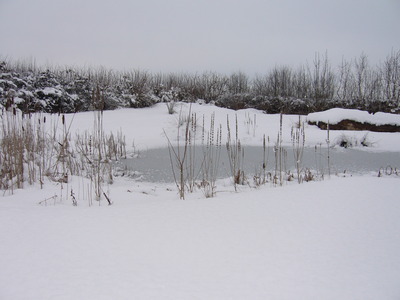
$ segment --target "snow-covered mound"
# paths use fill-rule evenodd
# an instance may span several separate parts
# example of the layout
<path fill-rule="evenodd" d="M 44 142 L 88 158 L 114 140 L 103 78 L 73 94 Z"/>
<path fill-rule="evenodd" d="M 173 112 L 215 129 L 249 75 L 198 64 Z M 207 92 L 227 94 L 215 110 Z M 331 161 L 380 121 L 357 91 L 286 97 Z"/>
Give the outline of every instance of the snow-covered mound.
<path fill-rule="evenodd" d="M 366 111 L 351 109 L 334 108 L 322 112 L 310 113 L 307 117 L 308 122 L 315 123 L 322 122 L 332 124 L 337 124 L 344 120 L 348 120 L 355 121 L 361 123 L 365 123 L 372 124 L 377 126 L 384 125 L 391 125 L 400 126 L 400 115 L 388 113 L 378 112 L 374 114 L 371 114 Z"/>

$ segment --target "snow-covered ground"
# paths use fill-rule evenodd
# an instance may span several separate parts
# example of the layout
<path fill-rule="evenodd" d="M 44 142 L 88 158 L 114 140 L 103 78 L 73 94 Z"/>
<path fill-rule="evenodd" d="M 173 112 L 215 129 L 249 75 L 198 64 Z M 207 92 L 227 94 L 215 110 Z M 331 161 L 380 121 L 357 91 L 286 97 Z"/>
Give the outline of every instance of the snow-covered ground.
<path fill-rule="evenodd" d="M 235 129 L 235 118 L 238 118 L 239 137 L 242 145 L 262 146 L 263 135 L 269 136 L 271 145 L 275 143 L 280 127 L 279 114 L 269 115 L 254 109 L 248 109 L 236 111 L 224 108 L 220 108 L 210 104 L 195 104 L 189 105 L 185 103 L 176 105 L 176 113 L 172 115 L 167 114 L 167 107 L 163 102 L 150 108 L 136 109 L 122 109 L 104 112 L 104 128 L 108 131 L 116 132 L 121 130 L 125 135 L 129 145 L 135 144 L 136 150 L 145 150 L 151 148 L 167 147 L 165 132 L 172 141 L 177 140 L 177 130 L 180 118 L 186 118 L 190 109 L 192 114 L 196 114 L 197 122 L 199 128 L 197 138 L 201 139 L 200 132 L 204 116 L 204 128 L 209 130 L 211 116 L 214 112 L 216 128 L 221 124 L 223 142 L 226 142 L 227 130 L 227 119 L 228 117 L 233 136 Z M 400 133 L 382 133 L 368 132 L 368 139 L 370 140 L 373 147 L 363 150 L 374 151 L 400 151 Z M 71 124 L 71 132 L 90 130 L 93 126 L 94 112 L 87 112 L 66 116 L 66 122 Z M 305 122 L 306 147 L 312 147 L 322 143 L 324 147 L 327 137 L 327 132 L 307 124 L 308 116 L 301 116 L 301 122 Z M 298 115 L 283 115 L 283 144 L 287 146 L 292 145 L 291 138 L 291 130 L 299 120 Z M 340 109 L 329 113 L 326 120 L 332 122 L 334 118 L 339 119 L 350 118 L 349 111 L 357 121 L 360 114 L 365 115 L 362 111 Z M 363 131 L 330 131 L 330 139 L 332 143 L 344 134 L 355 139 L 361 139 L 367 132 Z M 392 124 L 400 124 L 399 116 L 386 113 L 379 113 L 381 122 L 386 118 Z M 326 112 L 309 115 L 314 119 L 318 119 L 319 114 L 324 117 Z M 182 135 L 184 131 L 181 127 L 180 131 Z"/>
<path fill-rule="evenodd" d="M 379 177 L 370 174 L 361 176 L 332 176 L 329 180 L 299 184 L 293 182 L 282 187 L 273 187 L 269 184 L 259 188 L 241 187 L 236 193 L 229 181 L 220 180 L 216 198 L 205 198 L 201 191 L 188 195 L 185 201 L 179 199 L 175 185 L 140 182 L 118 177 L 114 184 L 108 187 L 113 205 L 107 206 L 105 201 L 91 207 L 83 200 L 87 183 L 85 179 L 71 176 L 69 184 L 46 182 L 42 191 L 38 185 L 15 191 L 13 196 L 6 192 L 0 199 L 0 300 L 94 299 L 400 299 L 400 224 L 399 177 L 394 175 Z M 104 128 L 108 131 L 123 131 L 130 146 L 134 142 L 136 149 L 167 147 L 166 134 L 175 141 L 180 114 L 168 115 L 165 105 L 160 104 L 152 108 L 138 109 L 124 109 L 104 112 Z M 233 111 L 208 105 L 193 104 L 192 109 L 201 124 L 205 115 L 205 128 L 209 127 L 210 114 L 215 113 L 216 124 L 221 124 L 224 139 L 228 114 L 233 129 L 237 114 L 240 140 L 247 145 L 261 145 L 264 134 L 275 140 L 279 129 L 279 115 L 266 115 L 255 110 Z M 371 133 L 368 138 L 375 143 L 364 151 L 400 151 L 400 133 Z M 72 133 L 92 128 L 94 112 L 65 116 Z M 320 143 L 325 144 L 326 133 L 315 126 L 306 126 L 306 145 L 312 147 Z M 298 120 L 298 116 L 283 116 L 283 143 L 290 146 L 290 129 Z M 48 115 L 46 124 L 55 126 L 57 117 Z M 345 134 L 361 138 L 366 132 L 346 132 Z M 72 189 L 79 204 L 73 207 L 70 195 Z M 331 131 L 331 139 L 339 138 L 342 132 Z M 56 195 L 56 200 L 42 201 Z M 187 111 L 189 106 L 184 103 L 182 110 Z"/>

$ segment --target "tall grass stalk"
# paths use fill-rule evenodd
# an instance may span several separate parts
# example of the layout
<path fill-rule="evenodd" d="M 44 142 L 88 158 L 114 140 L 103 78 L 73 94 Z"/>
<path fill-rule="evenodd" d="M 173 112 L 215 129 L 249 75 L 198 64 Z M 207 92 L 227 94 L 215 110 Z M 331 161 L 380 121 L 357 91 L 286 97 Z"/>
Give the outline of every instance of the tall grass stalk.
<path fill-rule="evenodd" d="M 291 134 L 292 145 L 294 160 L 297 176 L 298 183 L 302 183 L 302 175 L 301 177 L 302 169 L 302 164 L 305 142 L 305 137 L 304 122 L 301 121 L 301 117 L 299 116 L 298 122 L 295 127 L 292 127 Z"/>
<path fill-rule="evenodd" d="M 329 122 L 328 120 L 327 127 L 327 137 L 326 141 L 327 145 L 327 157 L 328 171 L 328 175 L 330 179 L 331 173 L 331 165 L 330 158 L 331 160 L 330 153 L 330 133 Z"/>
<path fill-rule="evenodd" d="M 263 138 L 263 151 L 262 160 L 261 171 L 260 169 L 256 169 L 256 173 L 253 178 L 255 186 L 258 187 L 266 183 L 267 182 L 267 170 L 269 159 L 269 137 L 266 137 L 264 133 Z M 268 174 L 271 175 L 269 172 Z"/>
<path fill-rule="evenodd" d="M 226 147 L 228 156 L 228 160 L 235 190 L 237 192 L 237 185 L 241 185 L 245 184 L 245 176 L 243 168 L 244 156 L 244 150 L 241 144 L 240 140 L 238 136 L 238 125 L 237 116 L 236 114 L 235 123 L 235 137 L 232 141 L 232 137 L 230 125 L 229 116 L 227 116 L 227 138 Z"/>
<path fill-rule="evenodd" d="M 96 101 L 98 105 L 99 109 L 95 113 L 93 135 L 94 146 L 93 162 L 92 166 L 93 174 L 93 180 L 96 200 L 98 200 L 100 206 L 100 200 L 104 197 L 107 201 L 110 206 L 112 204 L 109 198 L 103 189 L 103 184 L 106 183 L 111 184 L 113 181 L 111 165 L 111 160 L 106 156 L 107 151 L 105 147 L 106 146 L 106 142 L 103 125 L 103 117 L 104 99 L 104 95 L 100 92 L 98 86 L 97 88 L 94 101 Z"/>
<path fill-rule="evenodd" d="M 206 198 L 214 197 L 216 193 L 216 182 L 218 175 L 222 145 L 221 141 L 222 139 L 222 128 L 221 124 L 215 133 L 215 114 L 212 114 L 210 122 L 210 128 L 207 134 L 206 142 L 204 145 L 204 139 L 205 135 L 204 130 L 204 116 L 203 119 L 203 134 L 202 132 L 203 140 L 203 161 L 201 170 L 202 174 L 202 181 L 200 184 Z"/>
<path fill-rule="evenodd" d="M 287 151 L 283 148 L 282 143 L 283 139 L 282 135 L 283 129 L 283 115 L 281 112 L 280 117 L 280 128 L 278 133 L 276 142 L 274 147 L 275 161 L 275 171 L 273 183 L 282 186 L 284 181 L 285 165 L 286 161 Z"/>
<path fill-rule="evenodd" d="M 322 145 L 320 142 L 319 144 L 315 146 L 314 151 L 315 156 L 316 172 L 317 178 L 325 179 L 324 178 L 324 167 L 323 162 Z"/>
<path fill-rule="evenodd" d="M 177 186 L 180 198 L 180 199 L 185 200 L 186 183 L 187 179 L 186 172 L 186 160 L 187 160 L 191 137 L 190 133 L 190 129 L 191 105 L 190 105 L 187 120 L 185 124 L 184 131 L 184 139 L 182 147 L 181 145 L 180 130 L 181 126 L 182 114 L 182 110 L 181 110 L 179 118 L 177 134 L 177 145 L 175 148 L 168 136 L 164 131 L 168 144 L 168 148 L 171 166 L 173 174 L 174 180 Z M 178 174 L 175 173 L 178 172 Z"/>
<path fill-rule="evenodd" d="M 247 133 L 249 136 L 251 132 L 254 138 L 255 137 L 257 125 L 257 121 L 256 114 L 253 115 L 253 119 L 248 111 L 247 113 L 246 111 L 245 115 L 245 119 L 244 124 L 245 124 L 247 131 Z"/>
<path fill-rule="evenodd" d="M 188 158 L 185 163 L 186 175 L 188 187 L 189 192 L 193 193 L 196 185 L 196 181 L 198 174 L 196 167 L 196 151 L 197 129 L 197 116 L 194 112 L 188 119 L 189 124 L 188 139 Z"/>

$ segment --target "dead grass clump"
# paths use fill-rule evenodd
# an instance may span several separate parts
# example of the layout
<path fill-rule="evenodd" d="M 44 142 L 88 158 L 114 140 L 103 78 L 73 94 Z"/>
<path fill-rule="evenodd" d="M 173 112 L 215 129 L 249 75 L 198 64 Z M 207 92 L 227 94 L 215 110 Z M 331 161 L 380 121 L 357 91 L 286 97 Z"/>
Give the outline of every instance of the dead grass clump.
<path fill-rule="evenodd" d="M 378 172 L 378 177 L 389 176 L 400 176 L 400 171 L 397 167 L 393 167 L 389 165 L 386 167 L 381 167 Z"/>
<path fill-rule="evenodd" d="M 110 198 L 104 191 L 102 187 L 103 183 L 111 184 L 113 182 L 112 161 L 126 156 L 126 145 L 125 138 L 121 133 L 106 135 L 103 129 L 103 113 L 102 109 L 104 98 L 98 87 L 93 93 L 93 107 L 101 107 L 95 114 L 93 132 L 86 132 L 82 135 L 77 134 L 75 144 L 71 137 L 70 130 L 74 117 L 67 123 L 67 116 L 61 115 L 50 122 L 41 114 L 24 114 L 14 107 L 1 111 L 0 122 L 0 189 L 13 193 L 14 189 L 23 188 L 25 183 L 32 184 L 39 182 L 42 188 L 46 178 L 59 183 L 62 191 L 64 184 L 68 184 L 70 175 L 84 176 L 88 177 L 93 185 L 89 190 L 93 191 L 97 200 L 104 197 L 110 205 Z"/>

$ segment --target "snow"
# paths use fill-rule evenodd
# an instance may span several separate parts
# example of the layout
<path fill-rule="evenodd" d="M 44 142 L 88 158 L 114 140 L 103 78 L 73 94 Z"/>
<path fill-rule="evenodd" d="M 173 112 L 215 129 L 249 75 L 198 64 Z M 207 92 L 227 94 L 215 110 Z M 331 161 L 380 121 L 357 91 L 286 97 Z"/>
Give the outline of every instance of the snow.
<path fill-rule="evenodd" d="M 136 182 L 125 178 L 116 178 L 114 185 L 107 186 L 113 205 L 108 206 L 105 201 L 90 207 L 84 197 L 88 180 L 72 176 L 68 184 L 45 182 L 44 188 L 26 185 L 26 189 L 4 193 L 0 200 L 0 300 L 93 299 L 396 299 L 400 298 L 400 224 L 399 177 L 394 175 L 378 178 L 375 173 L 346 177 L 334 176 L 324 181 L 299 184 L 292 182 L 280 187 L 273 187 L 268 184 L 256 189 L 241 185 L 236 193 L 228 179 L 217 182 L 217 197 L 206 199 L 200 190 L 188 195 L 186 201 L 180 200 L 175 186 L 161 183 Z M 128 147 L 134 143 L 139 150 L 167 146 L 166 133 L 176 144 L 179 113 L 170 116 L 164 103 L 151 108 L 135 109 L 121 109 L 104 112 L 104 131 L 122 132 L 126 136 Z M 201 125 L 203 116 L 208 129 L 211 114 L 215 112 L 215 124 L 221 124 L 225 140 L 227 115 L 233 132 L 237 116 L 240 136 L 243 145 L 262 145 L 262 138 L 265 133 L 273 144 L 279 130 L 279 115 L 267 115 L 255 110 L 234 111 L 205 104 L 192 104 L 191 109 Z M 400 133 L 372 133 L 368 136 L 376 145 L 364 151 L 400 151 Z M 65 119 L 71 135 L 93 128 L 94 112 L 67 115 Z M 326 132 L 305 124 L 307 148 L 326 141 Z M 298 122 L 298 116 L 283 116 L 283 143 L 290 146 L 290 129 Z M 61 116 L 42 114 L 36 117 L 46 116 L 46 126 L 61 128 Z M 176 110 L 185 116 L 189 110 L 189 104 L 179 104 Z M 73 189 L 79 204 L 73 207 L 70 195 Z M 366 132 L 345 132 L 353 136 L 362 137 Z M 344 132 L 331 132 L 331 140 Z M 49 199 L 56 195 L 56 200 Z"/>
<path fill-rule="evenodd" d="M 203 115 L 205 119 L 205 130 L 209 129 L 211 116 L 214 112 L 216 128 L 221 124 L 223 143 L 226 142 L 228 116 L 232 133 L 235 133 L 235 120 L 237 116 L 239 129 L 239 137 L 242 145 L 255 146 L 262 146 L 263 135 L 270 138 L 270 146 L 275 144 L 279 130 L 279 114 L 267 114 L 254 109 L 247 109 L 236 111 L 207 104 L 195 104 L 178 103 L 175 108 L 176 114 L 168 115 L 165 103 L 159 103 L 150 108 L 132 109 L 127 108 L 104 112 L 104 128 L 109 132 L 116 132 L 121 131 L 126 137 L 128 145 L 135 144 L 136 150 L 145 150 L 153 148 L 167 147 L 166 134 L 173 142 L 177 142 L 177 126 L 179 122 L 179 115 L 186 117 L 190 109 L 192 114 L 196 115 L 199 131 L 196 138 L 201 141 L 201 129 Z M 379 152 L 386 151 L 400 151 L 400 133 L 386 133 L 368 132 L 368 139 L 373 146 L 366 149 L 359 146 L 362 150 Z M 71 124 L 71 132 L 82 132 L 93 127 L 94 112 L 87 112 L 76 114 L 70 114 L 66 116 L 67 125 Z M 326 147 L 327 132 L 306 123 L 311 114 L 307 116 L 301 116 L 301 122 L 305 122 L 306 148 L 321 144 Z M 291 129 L 298 123 L 299 115 L 283 115 L 283 146 L 291 146 Z M 330 141 L 339 140 L 343 134 L 359 141 L 366 135 L 367 131 L 330 131 Z M 48 115 L 48 119 L 57 118 L 57 115 Z M 347 113 L 343 109 L 343 114 Z M 180 132 L 184 132 L 181 127 Z"/>
<path fill-rule="evenodd" d="M 14 103 L 17 104 L 24 103 L 25 100 L 19 97 L 14 97 L 13 100 L 14 98 Z"/>
<path fill-rule="evenodd" d="M 24 95 L 25 96 L 32 97 L 33 99 L 34 95 L 31 91 L 24 90 L 22 89 L 19 91 L 20 95 Z"/>
<path fill-rule="evenodd" d="M 16 89 L 17 87 L 12 81 L 8 80 L 0 79 L 0 84 L 3 85 L 8 86 L 13 89 Z"/>
<path fill-rule="evenodd" d="M 17 82 L 21 85 L 25 86 L 29 86 L 29 84 L 24 80 L 17 77 L 13 77 L 13 81 L 14 80 Z"/>
<path fill-rule="evenodd" d="M 0 250 L 0 299 L 26 300 L 33 299 L 280 299 L 397 299 L 400 295 L 399 285 L 400 275 L 400 243 L 398 233 L 400 229 L 400 203 L 397 198 L 399 182 L 398 178 L 356 177 L 352 178 L 335 178 L 328 181 L 274 188 L 267 187 L 239 192 L 221 192 L 215 199 L 205 199 L 199 194 L 191 195 L 189 200 L 179 201 L 175 192 L 168 191 L 165 186 L 137 186 L 133 183 L 119 183 L 113 190 L 114 205 L 89 208 L 84 202 L 74 208 L 67 200 L 55 205 L 39 206 L 38 201 L 57 192 L 58 186 L 52 186 L 45 192 L 34 188 L 18 191 L 16 195 L 4 197 L 0 202 L 0 235 L 2 239 Z"/>
<path fill-rule="evenodd" d="M 59 90 L 55 88 L 51 87 L 45 87 L 45 88 L 40 91 L 42 91 L 44 95 L 49 96 L 47 95 L 52 95 L 61 96 L 62 94 L 63 93 Z"/>
<path fill-rule="evenodd" d="M 378 112 L 374 114 L 371 114 L 366 111 L 362 111 L 354 109 L 333 108 L 329 110 L 321 112 L 312 113 L 307 116 L 307 120 L 311 122 L 323 122 L 327 123 L 328 120 L 330 124 L 337 124 L 341 121 L 346 119 L 360 122 L 361 123 L 367 123 L 377 125 L 395 125 L 400 126 L 400 115 L 388 113 Z"/>
<path fill-rule="evenodd" d="M 70 94 L 71 99 L 74 100 L 78 100 L 79 98 L 80 97 L 76 94 Z"/>

